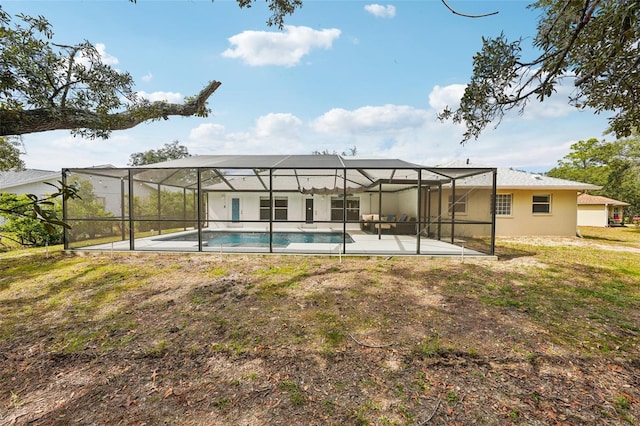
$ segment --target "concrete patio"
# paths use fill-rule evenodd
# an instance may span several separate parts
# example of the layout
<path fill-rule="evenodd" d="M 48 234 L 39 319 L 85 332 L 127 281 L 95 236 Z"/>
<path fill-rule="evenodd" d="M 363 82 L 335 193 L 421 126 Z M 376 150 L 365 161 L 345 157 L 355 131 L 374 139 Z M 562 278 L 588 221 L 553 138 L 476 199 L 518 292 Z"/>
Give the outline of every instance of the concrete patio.
<path fill-rule="evenodd" d="M 355 242 L 346 244 L 346 252 L 342 243 L 291 243 L 286 246 L 273 246 L 272 253 L 283 254 L 311 254 L 336 256 L 341 255 L 416 255 L 417 240 L 415 236 L 405 235 L 384 234 L 379 236 L 375 234 L 369 234 L 354 230 L 347 232 Z M 193 230 L 179 233 L 139 238 L 134 241 L 135 251 L 188 252 L 198 252 L 198 241 L 183 241 L 166 239 L 169 237 L 194 232 Z M 421 237 L 419 255 L 439 257 L 479 257 L 488 258 L 495 257 L 464 247 L 464 240 L 456 240 L 456 245 L 448 242 Z M 203 242 L 202 252 L 209 253 L 269 253 L 269 247 L 248 245 L 242 246 L 216 245 L 210 246 Z M 78 250 L 119 251 L 130 251 L 129 240 L 83 247 Z M 326 229 L 317 231 L 331 232 L 336 230 Z M 249 228 L 242 231 L 251 232 Z"/>

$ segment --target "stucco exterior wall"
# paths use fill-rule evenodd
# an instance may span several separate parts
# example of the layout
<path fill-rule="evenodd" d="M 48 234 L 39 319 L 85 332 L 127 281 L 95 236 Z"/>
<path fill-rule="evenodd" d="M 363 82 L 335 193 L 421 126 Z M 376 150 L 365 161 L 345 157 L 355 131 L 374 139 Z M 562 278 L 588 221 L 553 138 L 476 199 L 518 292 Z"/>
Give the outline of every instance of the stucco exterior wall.
<path fill-rule="evenodd" d="M 54 192 L 55 192 L 55 188 L 42 182 L 35 182 L 33 183 L 13 186 L 10 188 L 0 190 L 0 192 L 6 192 L 18 195 L 29 194 L 33 194 L 41 198 L 42 198 Z M 45 182 L 57 185 L 59 184 L 56 182 L 62 178 L 56 179 L 50 179 Z"/>
<path fill-rule="evenodd" d="M 208 228 L 237 228 L 268 229 L 269 221 L 260 221 L 260 197 L 268 197 L 268 193 L 248 192 L 250 193 L 208 193 L 207 212 Z M 318 222 L 331 222 L 331 195 L 310 195 L 295 193 L 274 193 L 274 198 L 287 197 L 287 221 L 298 223 L 274 222 L 274 227 L 281 228 L 319 227 L 324 228 L 333 227 L 332 223 L 314 223 Z M 256 221 L 242 223 L 232 222 L 232 201 L 236 197 L 239 201 L 239 221 Z M 306 199 L 313 199 L 313 224 L 306 224 Z M 348 223 L 346 229 L 359 229 L 359 223 Z M 342 227 L 342 222 L 335 222 L 335 227 Z M 361 213 L 364 201 L 360 199 Z M 355 196 L 356 199 L 362 196 Z M 368 200 L 366 204 L 368 210 Z"/>
<path fill-rule="evenodd" d="M 511 216 L 496 216 L 496 236 L 538 235 L 574 236 L 577 228 L 577 192 L 570 190 L 499 190 L 498 194 L 512 194 Z M 268 222 L 259 220 L 259 201 L 266 193 L 209 193 L 208 198 L 207 220 L 211 221 L 209 226 L 225 228 L 230 227 L 260 228 L 268 229 Z M 278 228 L 295 228 L 309 226 L 305 222 L 305 200 L 311 197 L 314 201 L 314 222 L 331 222 L 331 195 L 308 195 L 293 193 L 274 193 L 274 197 L 286 196 L 288 200 L 287 219 L 299 223 L 275 223 Z M 470 190 L 459 188 L 456 193 L 467 197 L 466 212 L 455 214 L 458 221 L 491 221 L 491 190 L 477 188 Z M 385 215 L 417 215 L 417 196 L 415 191 L 404 191 L 396 193 L 383 193 L 382 212 Z M 364 193 L 353 196 L 360 199 L 360 214 L 378 213 L 379 205 L 377 193 Z M 456 236 L 478 236 L 490 233 L 490 226 L 456 224 Z M 533 195 L 550 195 L 551 199 L 550 213 L 532 213 Z M 238 198 L 240 207 L 240 221 L 257 221 L 253 223 L 231 223 L 231 198 Z M 442 195 L 442 215 L 444 219 L 450 218 L 448 207 L 449 189 L 444 189 Z M 434 221 L 438 219 L 437 206 L 439 193 L 432 191 L 431 198 L 432 206 L 430 218 Z M 332 223 L 318 223 L 318 227 L 330 228 Z M 349 223 L 346 229 L 357 229 L 359 224 Z M 444 235 L 448 232 L 446 227 L 441 227 Z M 337 221 L 336 226 L 342 226 Z"/>
<path fill-rule="evenodd" d="M 577 210 L 577 226 L 583 226 L 606 227 L 608 223 L 608 214 L 607 210 L 604 205 L 600 205 L 594 204 L 590 205 L 586 204 L 584 205 L 578 205 Z"/>
<path fill-rule="evenodd" d="M 512 216 L 496 216 L 496 236 L 535 235 L 575 236 L 577 225 L 577 191 L 567 190 L 511 190 L 499 189 L 497 194 L 512 194 Z M 551 195 L 551 202 L 550 213 L 532 213 L 532 201 L 534 195 L 547 195 Z"/>
<path fill-rule="evenodd" d="M 491 222 L 491 189 L 460 187 L 456 189 L 456 198 L 464 197 L 466 205 L 462 211 L 456 210 L 455 215 L 456 224 L 454 233 L 458 237 L 486 237 L 490 235 L 491 231 L 490 225 L 478 224 L 465 224 L 461 222 Z M 431 207 L 428 216 L 430 221 L 434 222 L 440 219 L 446 221 L 451 219 L 452 215 L 449 209 L 449 198 L 452 192 L 450 188 L 443 188 L 441 203 L 441 210 L 439 213 L 438 208 L 440 193 L 437 191 L 431 191 L 430 196 L 430 201 Z M 428 234 L 435 236 L 439 233 L 441 237 L 448 238 L 451 234 L 451 225 L 443 224 L 439 228 L 435 225 L 428 226 Z"/>
<path fill-rule="evenodd" d="M 268 193 L 260 192 L 209 193 L 207 197 L 207 220 L 210 221 L 209 227 L 223 228 L 232 227 L 257 228 L 257 229 L 268 228 L 268 221 L 260 221 L 260 197 L 268 197 Z M 314 210 L 313 221 L 318 222 L 317 226 L 324 228 L 332 227 L 332 223 L 321 223 L 325 222 L 331 222 L 331 199 L 337 195 L 310 195 L 295 193 L 280 193 L 274 192 L 274 198 L 281 197 L 286 197 L 288 201 L 287 220 L 299 223 L 286 223 L 278 222 L 276 227 L 285 228 L 311 227 L 313 224 L 300 223 L 306 221 L 306 199 L 313 199 Z M 415 190 L 407 190 L 402 192 L 383 193 L 381 214 L 386 215 L 395 215 L 398 219 L 403 213 L 412 218 L 417 216 L 417 194 Z M 379 194 L 375 192 L 356 194 L 348 197 L 360 199 L 360 215 L 380 212 Z M 257 221 L 253 223 L 232 223 L 232 201 L 236 197 L 239 201 L 239 221 Z M 347 229 L 353 229 L 359 228 L 359 223 L 347 223 Z M 336 222 L 336 227 L 342 227 L 341 222 Z"/>

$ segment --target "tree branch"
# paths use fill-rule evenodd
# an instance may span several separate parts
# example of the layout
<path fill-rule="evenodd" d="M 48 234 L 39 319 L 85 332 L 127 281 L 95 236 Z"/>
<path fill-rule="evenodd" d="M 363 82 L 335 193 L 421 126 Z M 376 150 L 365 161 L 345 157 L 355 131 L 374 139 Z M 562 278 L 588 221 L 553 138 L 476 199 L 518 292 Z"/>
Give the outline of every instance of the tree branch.
<path fill-rule="evenodd" d="M 0 109 L 0 136 L 17 135 L 54 130 L 65 130 L 84 129 L 95 130 L 98 135 L 102 131 L 107 133 L 113 130 L 122 130 L 132 128 L 143 122 L 151 120 L 166 119 L 170 116 L 206 116 L 208 112 L 206 106 L 207 100 L 217 89 L 222 84 L 217 81 L 212 81 L 193 99 L 183 104 L 160 102 L 148 103 L 135 106 L 127 111 L 109 114 L 103 114 L 91 111 L 69 108 L 42 108 L 29 110 L 13 111 Z"/>
<path fill-rule="evenodd" d="M 499 11 L 496 11 L 484 14 L 477 15 L 473 15 L 461 13 L 452 8 L 446 1 L 447 0 L 441 0 L 445 7 L 450 10 L 453 14 L 464 17 L 473 18 L 480 18 L 489 16 L 494 15 L 499 13 Z"/>

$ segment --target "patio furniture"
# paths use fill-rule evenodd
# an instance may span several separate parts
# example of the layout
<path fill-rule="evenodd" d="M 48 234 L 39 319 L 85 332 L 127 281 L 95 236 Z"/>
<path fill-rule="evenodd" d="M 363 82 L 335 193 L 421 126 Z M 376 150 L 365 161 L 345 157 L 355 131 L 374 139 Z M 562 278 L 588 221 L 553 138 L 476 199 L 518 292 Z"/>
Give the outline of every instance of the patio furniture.
<path fill-rule="evenodd" d="M 360 226 L 361 230 L 367 232 L 373 232 L 374 228 L 374 224 L 379 221 L 379 215 L 377 214 L 363 214 L 361 217 Z"/>
<path fill-rule="evenodd" d="M 407 235 L 415 235 L 417 232 L 417 225 L 416 218 L 412 217 L 405 217 L 405 220 L 401 220 L 395 224 L 395 230 L 396 234 Z"/>
<path fill-rule="evenodd" d="M 395 215 L 386 215 L 388 216 L 383 216 L 380 222 L 376 223 L 374 223 L 374 230 L 377 234 L 378 228 L 382 231 L 390 231 L 394 230 L 395 226 L 395 219 L 396 221 Z"/>

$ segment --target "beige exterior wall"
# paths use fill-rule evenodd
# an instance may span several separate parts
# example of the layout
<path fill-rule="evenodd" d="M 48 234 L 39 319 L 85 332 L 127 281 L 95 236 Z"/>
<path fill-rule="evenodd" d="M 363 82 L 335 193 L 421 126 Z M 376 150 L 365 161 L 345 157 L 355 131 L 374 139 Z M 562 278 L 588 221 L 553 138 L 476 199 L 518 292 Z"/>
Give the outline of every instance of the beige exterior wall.
<path fill-rule="evenodd" d="M 496 216 L 496 236 L 548 235 L 563 236 L 575 236 L 577 227 L 577 190 L 514 190 L 498 189 L 497 194 L 512 194 L 511 216 Z M 231 220 L 230 203 L 232 198 L 240 198 L 240 220 L 259 220 L 259 198 L 263 193 L 246 193 L 232 194 L 222 194 L 210 195 L 208 206 L 208 220 Z M 455 192 L 458 196 L 466 194 L 466 211 L 455 214 L 458 221 L 491 221 L 491 190 L 475 188 L 470 190 L 460 188 Z M 307 196 L 288 192 L 288 219 L 292 221 L 304 221 L 304 198 L 314 198 L 314 221 L 330 221 L 330 196 Z M 398 215 L 404 213 L 412 216 L 417 209 L 416 195 L 415 191 L 405 191 L 397 193 L 383 194 L 382 213 Z M 466 224 L 455 224 L 455 236 L 490 236 L 490 225 Z M 360 214 L 378 213 L 378 193 L 365 193 L 354 196 L 360 199 Z M 533 195 L 550 195 L 550 213 L 532 213 Z M 431 195 L 431 221 L 438 221 L 437 205 L 439 193 L 435 190 Z M 444 219 L 449 219 L 448 204 L 449 189 L 444 189 L 442 195 L 442 215 Z M 450 227 L 442 226 L 441 233 L 445 236 L 451 233 Z M 266 223 L 243 224 L 254 227 L 267 226 Z M 279 226 L 299 227 L 299 224 L 279 224 Z M 348 224 L 348 229 L 356 229 L 359 224 Z M 434 227 L 429 229 L 430 234 L 436 231 Z M 326 222 L 323 227 L 330 226 Z"/>
<path fill-rule="evenodd" d="M 498 189 L 497 194 L 512 194 L 512 216 L 496 216 L 496 236 L 537 235 L 575 236 L 577 227 L 577 191 L 565 190 L 512 190 Z M 550 213 L 532 213 L 533 195 L 547 195 L 551 196 Z"/>
<path fill-rule="evenodd" d="M 583 226 L 606 227 L 608 223 L 608 214 L 606 209 L 604 205 L 600 205 L 594 204 L 592 205 L 587 204 L 583 205 L 579 205 L 577 208 L 577 222 L 578 226 Z"/>
<path fill-rule="evenodd" d="M 491 190 L 483 188 L 467 188 L 463 187 L 456 190 L 456 197 L 464 199 L 455 214 L 456 222 L 478 221 L 491 223 Z M 451 214 L 449 210 L 449 197 L 452 192 L 450 188 L 443 188 L 441 210 L 439 213 L 438 208 L 440 193 L 437 191 L 432 191 L 430 197 L 429 221 L 434 222 L 438 221 L 440 218 L 446 221 L 451 219 Z M 470 224 L 456 223 L 454 233 L 456 237 L 486 237 L 490 235 L 491 231 L 490 225 L 478 224 Z M 428 231 L 429 235 L 436 236 L 439 231 L 441 237 L 446 238 L 451 235 L 451 226 L 444 224 L 438 229 L 437 225 L 432 225 L 428 227 Z M 426 212 L 427 206 L 426 203 L 423 207 L 425 214 L 422 221 L 426 220 Z"/>

